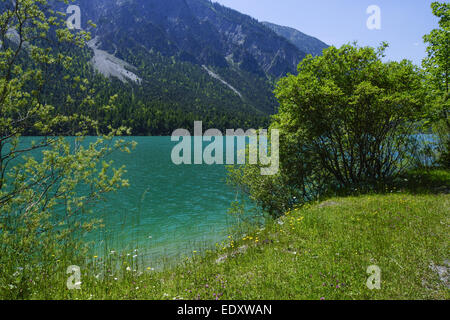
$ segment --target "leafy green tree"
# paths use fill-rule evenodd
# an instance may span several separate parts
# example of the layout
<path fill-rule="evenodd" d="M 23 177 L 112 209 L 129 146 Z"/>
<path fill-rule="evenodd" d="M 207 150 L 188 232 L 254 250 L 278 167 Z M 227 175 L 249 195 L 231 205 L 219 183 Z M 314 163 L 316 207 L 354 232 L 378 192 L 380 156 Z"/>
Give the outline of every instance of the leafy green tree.
<path fill-rule="evenodd" d="M 441 163 L 448 167 L 450 164 L 450 133 L 449 110 L 450 106 L 449 93 L 450 54 L 450 3 L 433 2 L 431 6 L 434 15 L 439 18 L 439 28 L 432 30 L 430 34 L 424 36 L 424 41 L 429 44 L 427 49 L 428 57 L 424 59 L 423 66 L 426 71 L 427 77 L 429 105 L 430 104 L 429 119 L 433 125 L 439 139 L 438 148 L 441 155 Z"/>
<path fill-rule="evenodd" d="M 345 45 L 340 48 L 331 47 L 325 50 L 323 56 L 306 58 L 298 65 L 298 75 L 290 75 L 280 80 L 275 92 L 280 104 L 279 112 L 273 119 L 272 128 L 280 129 L 280 174 L 273 177 L 261 177 L 252 165 L 232 170 L 232 181 L 272 214 L 277 215 L 298 204 L 331 191 L 359 188 L 369 189 L 390 181 L 409 166 L 415 145 L 416 121 L 423 117 L 424 94 L 422 77 L 418 68 L 408 61 L 386 63 L 382 61 L 386 45 L 381 46 L 378 50 L 368 47 L 361 48 L 350 45 Z"/>
<path fill-rule="evenodd" d="M 105 157 L 116 149 L 129 151 L 129 144 L 113 136 L 127 133 L 126 128 L 113 129 L 106 135 L 92 142 L 84 141 L 83 134 L 94 131 L 98 128 L 97 122 L 82 114 L 62 115 L 56 112 L 54 107 L 44 102 L 43 93 L 56 68 L 70 68 L 72 57 L 62 53 L 61 47 L 82 47 L 89 36 L 84 32 L 72 32 L 66 27 L 64 14 L 52 11 L 45 0 L 0 0 L 0 212 L 0 296 L 7 298 L 30 298 L 36 288 L 49 292 L 54 288 L 65 284 L 52 284 L 52 274 L 64 272 L 68 266 L 57 262 L 73 263 L 80 262 L 83 247 L 79 246 L 77 236 L 95 226 L 80 219 L 81 215 L 88 212 L 89 205 L 101 199 L 102 195 L 127 185 L 127 181 L 123 178 L 124 168 L 115 169 Z M 92 93 L 86 90 L 87 81 L 75 76 L 71 93 L 77 99 L 67 96 L 64 103 L 68 105 L 87 106 L 94 104 Z M 69 139 L 58 136 L 54 132 L 61 132 L 61 128 L 74 137 Z M 113 109 L 114 96 L 103 110 Z M 37 137 L 23 137 L 30 132 L 38 133 Z"/>

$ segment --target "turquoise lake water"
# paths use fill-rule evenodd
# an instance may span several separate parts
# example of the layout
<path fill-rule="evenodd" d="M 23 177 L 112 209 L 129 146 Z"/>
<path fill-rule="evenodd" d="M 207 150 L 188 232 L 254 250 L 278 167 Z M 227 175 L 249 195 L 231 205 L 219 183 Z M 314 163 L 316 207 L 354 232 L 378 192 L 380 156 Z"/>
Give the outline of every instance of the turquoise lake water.
<path fill-rule="evenodd" d="M 177 143 L 171 141 L 171 137 L 131 137 L 126 139 L 135 141 L 139 144 L 131 154 L 117 152 L 112 155 L 116 168 L 125 165 L 127 171 L 125 178 L 129 180 L 130 187 L 121 189 L 116 193 L 107 195 L 106 201 L 95 205 L 94 215 L 88 218 L 102 218 L 106 227 L 89 236 L 89 240 L 95 240 L 97 252 L 100 256 L 105 249 L 132 253 L 137 248 L 145 260 L 159 261 L 191 255 L 194 250 L 199 251 L 206 248 L 213 248 L 217 242 L 225 240 L 235 222 L 227 212 L 236 196 L 236 191 L 226 184 L 226 169 L 224 165 L 176 165 L 172 163 L 171 156 L 172 150 Z M 22 139 L 26 143 L 40 138 L 27 137 Z M 423 141 L 434 140 L 424 134 Z M 93 137 L 86 141 L 94 141 Z"/>
<path fill-rule="evenodd" d="M 99 249 L 106 243 L 111 250 L 132 250 L 136 248 L 142 248 L 148 258 L 175 257 L 192 254 L 192 250 L 199 250 L 214 246 L 218 242 L 226 239 L 228 228 L 232 226 L 233 220 L 226 212 L 237 195 L 232 188 L 226 185 L 226 168 L 222 165 L 174 165 L 171 160 L 171 152 L 176 143 L 171 141 L 169 137 L 135 137 L 129 138 L 139 144 L 131 154 L 117 153 L 112 156 L 116 166 L 126 165 L 127 172 L 126 176 L 131 186 L 107 196 L 107 201 L 96 206 L 96 217 L 102 217 L 106 227 L 95 235 Z"/>

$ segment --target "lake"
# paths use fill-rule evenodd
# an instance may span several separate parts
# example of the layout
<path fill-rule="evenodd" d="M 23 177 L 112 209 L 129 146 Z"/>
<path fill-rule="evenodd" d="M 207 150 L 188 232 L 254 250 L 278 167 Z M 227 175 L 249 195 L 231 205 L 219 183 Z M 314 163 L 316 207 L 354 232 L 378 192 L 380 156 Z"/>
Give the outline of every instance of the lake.
<path fill-rule="evenodd" d="M 216 246 L 214 244 L 227 238 L 227 229 L 233 225 L 232 218 L 226 213 L 231 203 L 236 197 L 235 191 L 226 184 L 226 169 L 224 165 L 174 165 L 171 160 L 171 152 L 176 143 L 171 141 L 169 137 L 128 137 L 139 144 L 131 154 L 115 153 L 112 157 L 116 166 L 126 165 L 127 173 L 125 177 L 129 180 L 131 186 L 107 196 L 107 201 L 96 206 L 96 217 L 100 217 L 104 220 L 105 228 L 94 235 L 100 248 L 106 243 L 109 250 L 133 250 L 137 248 L 144 250 L 147 258 L 156 259 L 189 255 L 194 251 Z"/>
<path fill-rule="evenodd" d="M 107 195 L 106 201 L 95 206 L 93 218 L 100 218 L 104 220 L 105 227 L 89 236 L 88 240 L 95 240 L 97 254 L 102 255 L 106 250 L 123 251 L 134 255 L 134 250 L 138 249 L 146 261 L 174 260 L 183 256 L 190 256 L 194 250 L 199 251 L 206 248 L 214 248 L 215 244 L 226 239 L 230 229 L 236 223 L 227 212 L 232 201 L 236 199 L 236 191 L 226 184 L 226 169 L 224 165 L 175 165 L 171 158 L 172 150 L 178 143 L 171 141 L 171 137 L 128 137 L 124 139 L 136 141 L 138 144 L 131 154 L 117 152 L 111 156 L 117 167 L 125 165 L 127 170 L 125 178 L 129 180 L 130 187 L 121 189 L 115 193 Z M 428 142 L 434 139 L 422 134 L 421 139 Z M 23 141 L 27 143 L 38 138 L 24 137 Z M 93 141 L 94 137 L 86 140 Z"/>

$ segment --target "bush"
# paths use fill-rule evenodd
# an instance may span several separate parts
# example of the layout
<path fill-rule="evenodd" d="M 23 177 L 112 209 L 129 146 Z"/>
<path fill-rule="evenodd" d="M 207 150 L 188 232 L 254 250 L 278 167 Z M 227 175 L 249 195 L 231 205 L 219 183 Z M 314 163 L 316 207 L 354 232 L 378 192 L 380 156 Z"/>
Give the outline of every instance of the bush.
<path fill-rule="evenodd" d="M 50 298 L 57 287 L 64 289 L 65 282 L 60 280 L 69 265 L 83 262 L 88 246 L 80 240 L 83 234 L 97 225 L 96 221 L 83 222 L 93 205 L 102 199 L 104 194 L 129 185 L 123 177 L 125 168 L 114 168 L 111 161 L 105 161 L 114 150 L 127 151 L 134 145 L 113 137 L 131 132 L 125 128 L 109 128 L 108 134 L 91 142 L 82 137 L 89 132 L 100 132 L 98 123 L 82 113 L 82 108 L 94 105 L 93 92 L 86 89 L 87 80 L 75 75 L 68 78 L 74 85 L 70 96 L 65 97 L 64 108 L 74 104 L 80 112 L 65 116 L 56 112 L 54 107 L 42 101 L 42 95 L 47 89 L 52 70 L 59 68 L 70 70 L 74 56 L 60 52 L 63 46 L 80 47 L 91 37 L 85 32 L 72 32 L 67 29 L 65 20 L 48 8 L 46 0 L 23 0 L 19 1 L 0 1 L 0 113 L 0 299 L 22 299 L 33 298 L 36 294 Z M 98 108 L 106 113 L 114 107 L 113 103 L 116 97 L 112 97 L 109 105 Z M 65 127 L 64 134 L 77 136 L 71 140 L 55 136 Z M 32 131 L 38 135 L 31 140 L 23 137 Z M 50 39 L 55 39 L 55 47 L 47 47 Z M 15 31 L 17 37 L 10 37 L 11 30 Z"/>
<path fill-rule="evenodd" d="M 424 36 L 425 43 L 428 43 L 427 52 L 427 56 L 423 61 L 423 66 L 426 78 L 428 104 L 427 121 L 430 124 L 437 139 L 436 144 L 438 163 L 448 169 L 450 165 L 450 123 L 448 113 L 450 109 L 449 77 L 450 69 L 450 61 L 449 57 L 450 51 L 450 3 L 433 2 L 431 5 L 433 15 L 439 19 L 438 24 L 438 28 L 434 29 L 428 34 Z"/>
<path fill-rule="evenodd" d="M 279 111 L 270 127 L 280 129 L 280 175 L 273 177 L 259 177 L 257 171 L 251 166 L 232 170 L 232 181 L 274 215 L 280 214 L 289 207 L 331 191 L 358 188 L 370 189 L 390 181 L 410 166 L 417 142 L 417 121 L 423 116 L 424 94 L 422 78 L 418 69 L 409 61 L 383 63 L 382 58 L 386 45 L 381 46 L 378 50 L 368 47 L 361 48 L 349 45 L 339 48 L 331 47 L 323 52 L 323 56 L 316 57 L 308 56 L 299 64 L 298 75 L 290 75 L 280 80 L 275 92 L 280 104 Z"/>

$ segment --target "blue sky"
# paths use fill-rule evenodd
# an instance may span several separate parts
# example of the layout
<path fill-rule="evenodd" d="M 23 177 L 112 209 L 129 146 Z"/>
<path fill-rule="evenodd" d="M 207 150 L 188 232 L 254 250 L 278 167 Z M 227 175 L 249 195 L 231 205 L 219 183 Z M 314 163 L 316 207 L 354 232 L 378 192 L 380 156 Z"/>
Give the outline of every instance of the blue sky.
<path fill-rule="evenodd" d="M 422 36 L 438 26 L 437 19 L 432 15 L 430 5 L 434 0 L 212 0 L 251 16 L 261 21 L 267 21 L 295 28 L 305 33 L 316 37 L 330 45 L 340 46 L 346 43 L 356 41 L 361 45 L 377 46 L 383 41 L 387 41 L 390 46 L 387 52 L 387 60 L 400 60 L 406 58 L 419 65 L 426 54 L 426 46 L 423 42 Z M 365 12 L 370 5 L 377 5 L 381 10 L 381 30 L 369 30 L 366 25 L 369 15 Z"/>

